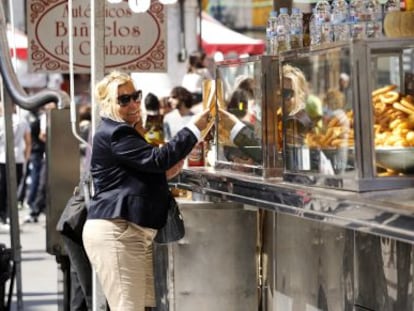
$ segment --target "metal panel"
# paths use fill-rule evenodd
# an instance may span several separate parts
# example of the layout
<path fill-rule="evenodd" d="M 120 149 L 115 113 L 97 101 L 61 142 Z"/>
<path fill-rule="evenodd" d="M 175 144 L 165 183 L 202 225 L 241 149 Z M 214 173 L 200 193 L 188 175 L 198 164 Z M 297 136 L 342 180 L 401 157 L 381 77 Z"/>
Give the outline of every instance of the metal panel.
<path fill-rule="evenodd" d="M 348 311 L 353 310 L 353 266 L 352 262 L 353 246 L 353 232 L 351 231 L 317 222 L 280 214 L 277 214 L 276 229 L 276 250 L 275 254 L 276 268 L 276 291 L 273 311 L 299 311 L 303 310 Z"/>
<path fill-rule="evenodd" d="M 413 288 L 413 276 L 414 260 L 413 245 L 387 238 L 383 238 L 361 233 L 356 233 L 355 245 L 356 247 L 356 271 L 355 275 L 356 287 L 356 304 L 364 307 L 370 310 L 385 311 L 413 310 L 414 305 Z"/>
<path fill-rule="evenodd" d="M 173 296 L 174 302 L 170 304 L 170 310 L 188 311 L 196 309 L 200 311 L 246 311 L 257 310 L 257 283 L 256 260 L 256 230 L 257 212 L 243 209 L 242 205 L 233 203 L 218 203 L 180 202 L 180 206 L 186 225 L 186 237 L 172 247 L 173 287 L 174 291 Z"/>
<path fill-rule="evenodd" d="M 72 194 L 74 187 L 79 183 L 80 165 L 80 155 L 79 144 L 72 134 L 70 124 L 70 110 L 50 110 L 48 114 L 47 153 L 47 188 L 46 193 L 47 197 L 46 216 L 46 242 L 47 250 L 50 254 L 59 255 L 63 255 L 63 247 L 60 235 L 56 230 L 56 224 L 68 200 Z"/>
<path fill-rule="evenodd" d="M 276 225 L 277 213 L 264 210 L 259 210 L 259 232 L 262 237 L 258 240 L 261 242 L 260 255 L 260 272 L 259 276 L 260 284 L 260 300 L 261 310 L 271 311 L 275 311 L 273 308 L 274 294 L 276 290 L 275 253 L 276 255 Z"/>
<path fill-rule="evenodd" d="M 296 215 L 312 220 L 321 220 L 325 223 L 360 231 L 389 237 L 410 243 L 414 243 L 414 220 L 413 213 L 414 193 L 411 188 L 395 190 L 361 193 L 313 187 L 308 187 L 304 185 L 293 185 L 275 180 L 261 180 L 215 170 L 207 167 L 188 170 L 184 170 L 180 176 L 179 187 L 204 194 L 213 197 L 235 201 L 260 207 L 278 212 Z"/>

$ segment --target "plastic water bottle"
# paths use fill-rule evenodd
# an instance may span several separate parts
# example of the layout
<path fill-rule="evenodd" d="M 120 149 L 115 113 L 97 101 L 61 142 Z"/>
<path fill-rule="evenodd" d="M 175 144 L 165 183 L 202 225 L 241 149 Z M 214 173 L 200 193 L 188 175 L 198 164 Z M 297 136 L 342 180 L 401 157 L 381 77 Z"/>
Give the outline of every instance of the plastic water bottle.
<path fill-rule="evenodd" d="M 277 12 L 275 11 L 271 11 L 268 18 L 267 22 L 266 33 L 266 54 L 269 55 L 276 55 L 277 53 L 277 42 L 276 37 L 277 17 Z"/>
<path fill-rule="evenodd" d="M 365 8 L 364 1 L 362 0 L 351 0 L 350 3 L 350 19 L 351 33 L 351 37 L 354 39 L 365 39 L 366 35 L 364 18 L 365 12 Z"/>
<path fill-rule="evenodd" d="M 333 36 L 331 20 L 331 7 L 328 1 L 324 0 L 319 0 L 316 5 L 315 7 L 316 11 L 316 23 L 319 25 L 320 29 L 320 42 L 321 44 L 325 43 L 329 43 L 333 41 Z"/>
<path fill-rule="evenodd" d="M 292 13 L 290 17 L 290 42 L 291 48 L 299 48 L 303 47 L 303 15 L 300 9 L 298 8 L 292 8 Z"/>
<path fill-rule="evenodd" d="M 349 18 L 349 9 L 346 0 L 335 0 L 332 5 L 332 15 L 333 33 L 334 41 L 348 41 L 350 38 L 350 30 L 348 22 Z"/>
<path fill-rule="evenodd" d="M 286 51 L 290 49 L 290 19 L 287 8 L 280 8 L 279 12 L 279 16 L 277 20 L 277 25 L 276 32 L 278 48 L 278 52 Z"/>
<path fill-rule="evenodd" d="M 396 11 L 400 11 L 400 1 L 398 0 L 388 0 L 385 5 L 385 11 L 388 12 Z"/>
<path fill-rule="evenodd" d="M 382 21 L 383 17 L 382 12 L 382 8 L 378 0 L 368 0 L 366 4 L 366 26 L 365 24 L 366 30 L 366 37 L 369 38 L 378 38 L 382 36 Z"/>
<path fill-rule="evenodd" d="M 310 44 L 312 46 L 316 46 L 320 44 L 320 29 L 318 21 L 317 23 L 316 9 L 313 9 L 312 11 L 312 15 L 309 22 L 309 26 Z"/>

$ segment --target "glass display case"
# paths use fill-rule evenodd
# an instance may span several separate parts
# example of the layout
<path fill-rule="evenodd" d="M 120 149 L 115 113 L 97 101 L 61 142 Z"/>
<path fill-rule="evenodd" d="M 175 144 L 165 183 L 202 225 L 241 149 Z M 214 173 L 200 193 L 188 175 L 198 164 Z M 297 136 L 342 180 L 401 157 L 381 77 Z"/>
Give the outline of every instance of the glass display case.
<path fill-rule="evenodd" d="M 391 40 L 371 39 L 298 50 L 284 53 L 279 56 L 281 69 L 281 91 L 283 99 L 283 120 L 284 180 L 318 186 L 357 191 L 363 191 L 402 188 L 414 185 L 414 101 L 412 85 L 414 40 Z"/>
<path fill-rule="evenodd" d="M 280 80 L 278 58 L 274 56 L 258 56 L 217 63 L 216 69 L 217 101 L 219 107 L 226 111 L 239 120 L 241 124 L 236 132 L 220 135 L 218 134 L 227 131 L 219 116 L 216 123 L 216 136 L 213 146 L 215 155 L 214 168 L 263 177 L 280 177 L 282 172 L 281 145 L 281 98 L 277 95 L 280 88 L 278 84 Z"/>

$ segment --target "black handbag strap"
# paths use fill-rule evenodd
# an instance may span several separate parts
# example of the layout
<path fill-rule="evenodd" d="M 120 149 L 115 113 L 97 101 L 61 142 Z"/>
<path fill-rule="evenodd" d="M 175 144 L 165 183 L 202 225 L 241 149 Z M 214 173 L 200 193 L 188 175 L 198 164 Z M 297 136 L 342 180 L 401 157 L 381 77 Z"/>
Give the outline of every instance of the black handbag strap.
<path fill-rule="evenodd" d="M 87 208 L 89 208 L 89 204 L 93 193 L 93 189 L 92 176 L 90 171 L 91 157 L 91 152 L 90 148 L 87 148 L 86 157 L 85 161 L 84 162 L 84 172 L 81 177 L 79 185 L 83 194 L 85 202 Z"/>
<path fill-rule="evenodd" d="M 85 203 L 88 209 L 91 197 L 91 176 L 89 172 L 86 177 L 88 177 L 81 180 L 81 184 L 83 192 Z"/>

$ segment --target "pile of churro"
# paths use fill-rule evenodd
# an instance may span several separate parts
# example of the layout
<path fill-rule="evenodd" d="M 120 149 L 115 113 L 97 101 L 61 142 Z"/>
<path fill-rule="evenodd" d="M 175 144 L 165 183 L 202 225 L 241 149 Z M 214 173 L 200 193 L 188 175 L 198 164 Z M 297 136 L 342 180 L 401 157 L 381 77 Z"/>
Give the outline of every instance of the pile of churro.
<path fill-rule="evenodd" d="M 375 147 L 414 147 L 414 97 L 410 95 L 404 95 L 397 91 L 397 85 L 388 85 L 372 91 L 372 102 L 374 114 Z M 353 111 L 348 111 L 340 116 L 335 116 L 328 120 L 325 127 L 320 131 L 316 133 L 308 133 L 306 137 L 306 142 L 309 147 L 318 148 L 326 148 L 349 147 L 354 146 Z"/>
<path fill-rule="evenodd" d="M 380 147 L 384 146 L 405 147 L 414 147 L 414 97 L 410 95 L 403 95 L 396 91 L 397 85 L 388 85 L 372 92 L 372 102 L 374 106 L 375 126 L 374 124 L 375 136 L 375 145 Z"/>
<path fill-rule="evenodd" d="M 321 130 L 309 133 L 308 132 L 305 138 L 305 141 L 309 147 L 314 148 L 321 148 L 326 149 L 342 147 L 354 147 L 354 131 L 352 126 L 353 124 L 353 111 L 349 111 L 340 115 L 334 116 L 327 120 L 326 125 Z"/>

